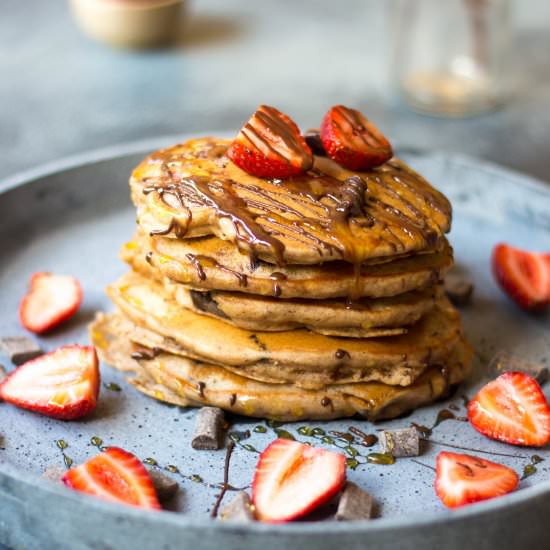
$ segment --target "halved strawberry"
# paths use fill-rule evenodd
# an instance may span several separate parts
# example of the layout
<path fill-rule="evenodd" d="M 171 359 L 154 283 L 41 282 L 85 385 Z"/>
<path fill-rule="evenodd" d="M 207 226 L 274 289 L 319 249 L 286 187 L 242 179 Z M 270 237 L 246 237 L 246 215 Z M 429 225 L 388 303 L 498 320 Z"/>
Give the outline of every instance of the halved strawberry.
<path fill-rule="evenodd" d="M 516 489 L 519 482 L 519 478 L 516 472 L 509 467 L 484 459 L 469 455 L 453 453 L 444 451 L 439 454 L 436 461 L 435 491 L 445 506 L 452 508 L 504 495 Z"/>
<path fill-rule="evenodd" d="M 146 469 L 136 456 L 120 448 L 110 447 L 83 464 L 66 472 L 62 478 L 63 483 L 72 489 L 90 494 L 106 500 L 151 509 L 160 509 L 160 505 L 151 479 Z"/>
<path fill-rule="evenodd" d="M 252 497 L 258 519 L 270 522 L 285 522 L 303 516 L 318 506 L 326 502 L 342 488 L 346 479 L 344 455 L 313 447 L 286 439 L 277 439 L 268 446 L 261 455 L 257 465 L 252 487 Z"/>
<path fill-rule="evenodd" d="M 80 418 L 92 412 L 96 407 L 100 383 L 98 360 L 95 348 L 76 345 L 70 345 L 41 356 L 22 365 L 8 375 L 0 385 L 0 398 L 19 407 L 58 419 L 69 420 Z"/>
<path fill-rule="evenodd" d="M 505 292 L 522 308 L 533 311 L 542 310 L 550 304 L 550 253 L 545 254 L 530 252 L 515 248 L 503 243 L 494 246 L 492 257 L 492 268 L 496 281 Z"/>
<path fill-rule="evenodd" d="M 320 129 L 321 140 L 328 156 L 342 166 L 351 170 L 368 170 L 384 163 L 393 156 L 393 151 L 390 143 L 380 131 L 359 111 L 340 105 L 331 108 L 324 117 Z"/>
<path fill-rule="evenodd" d="M 235 164 L 248 173 L 255 176 L 265 178 L 284 178 L 298 175 L 310 169 L 313 163 L 313 157 L 312 152 L 302 136 L 298 127 L 287 115 L 270 106 L 261 105 L 248 121 L 242 128 L 228 150 L 227 155 Z"/>
<path fill-rule="evenodd" d="M 33 274 L 31 279 L 29 292 L 23 299 L 20 305 L 19 314 L 21 323 L 27 330 L 39 334 L 46 333 L 74 315 L 79 308 L 82 301 L 83 295 L 80 283 L 74 277 L 43 272 Z"/>
<path fill-rule="evenodd" d="M 468 405 L 468 418 L 476 430 L 493 439 L 516 445 L 529 446 L 543 446 L 550 442 L 550 408 L 544 395 L 538 383 L 533 377 L 521 372 L 506 372 L 484 386 Z"/>

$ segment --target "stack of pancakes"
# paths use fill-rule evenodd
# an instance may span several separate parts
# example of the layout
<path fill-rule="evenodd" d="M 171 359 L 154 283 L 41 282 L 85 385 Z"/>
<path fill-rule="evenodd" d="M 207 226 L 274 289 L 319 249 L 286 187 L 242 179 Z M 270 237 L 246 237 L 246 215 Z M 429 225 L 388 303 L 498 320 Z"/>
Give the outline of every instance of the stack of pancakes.
<path fill-rule="evenodd" d="M 441 280 L 453 262 L 452 251 L 444 235 L 450 229 L 451 207 L 446 198 L 396 157 L 369 172 L 353 173 L 322 156 L 316 156 L 313 168 L 303 175 L 283 180 L 257 179 L 238 168 L 226 156 L 230 141 L 206 137 L 154 153 L 135 168 L 130 181 L 132 198 L 137 208 L 137 230 L 132 240 L 122 247 L 122 257 L 133 269 L 107 289 L 117 312 L 98 316 L 91 329 L 93 341 L 106 363 L 132 372 L 131 382 L 140 390 L 161 400 L 184 406 L 212 405 L 243 415 L 289 420 L 338 418 L 359 414 L 371 420 L 392 417 L 445 396 L 450 386 L 461 382 L 470 370 L 471 352 L 463 334 L 459 316 L 442 292 Z"/>

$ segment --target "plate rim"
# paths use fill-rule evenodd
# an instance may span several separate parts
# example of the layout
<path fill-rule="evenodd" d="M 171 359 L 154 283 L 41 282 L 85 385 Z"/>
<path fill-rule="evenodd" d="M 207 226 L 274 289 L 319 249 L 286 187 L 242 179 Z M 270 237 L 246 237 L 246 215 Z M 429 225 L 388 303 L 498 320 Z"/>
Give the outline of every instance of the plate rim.
<path fill-rule="evenodd" d="M 132 521 L 149 522 L 152 518 L 157 523 L 165 523 L 181 529 L 202 529 L 207 528 L 236 533 L 249 532 L 256 534 L 279 534 L 283 532 L 298 535 L 351 533 L 356 534 L 430 526 L 442 523 L 453 523 L 519 506 L 539 497 L 550 496 L 550 479 L 505 496 L 456 509 L 425 513 L 416 512 L 399 518 L 381 517 L 374 521 L 344 522 L 299 522 L 283 524 L 271 524 L 259 522 L 248 523 L 244 525 L 187 516 L 180 513 L 152 514 L 148 511 L 114 504 L 69 491 L 32 474 L 20 471 L 7 463 L 0 464 L 0 478 L 4 477 L 70 501 L 74 499 L 78 502 L 109 514 L 123 515 Z M 10 191 L 44 178 L 96 163 L 114 160 L 140 153 L 144 153 L 175 143 L 198 137 L 195 133 L 183 133 L 132 141 L 70 155 L 14 174 L 0 180 L 0 197 Z M 550 198 L 550 185 L 544 181 L 514 170 L 473 156 L 437 150 L 422 150 L 397 144 L 395 148 L 397 152 L 423 157 L 446 158 L 449 162 L 484 171 L 496 176 L 514 179 L 517 183 Z M 227 132 L 208 132 L 209 135 L 225 136 Z"/>

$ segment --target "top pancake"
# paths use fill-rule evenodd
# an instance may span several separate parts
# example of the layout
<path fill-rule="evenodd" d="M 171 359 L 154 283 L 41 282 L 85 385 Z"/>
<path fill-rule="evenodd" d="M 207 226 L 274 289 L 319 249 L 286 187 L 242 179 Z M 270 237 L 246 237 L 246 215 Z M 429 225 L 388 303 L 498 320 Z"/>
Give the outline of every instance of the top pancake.
<path fill-rule="evenodd" d="M 133 200 L 138 209 L 138 223 L 146 232 L 180 238 L 215 235 L 222 239 L 232 241 L 254 258 L 277 264 L 316 264 L 333 260 L 343 260 L 355 264 L 374 259 L 417 252 L 437 247 L 451 223 L 451 206 L 445 197 L 405 164 L 396 158 L 368 172 L 355 173 L 348 171 L 326 158 L 316 157 L 313 169 L 300 176 L 284 180 L 268 180 L 254 177 L 241 170 L 224 155 L 231 141 L 214 138 L 202 138 L 153 153 L 134 170 L 130 181 Z"/>

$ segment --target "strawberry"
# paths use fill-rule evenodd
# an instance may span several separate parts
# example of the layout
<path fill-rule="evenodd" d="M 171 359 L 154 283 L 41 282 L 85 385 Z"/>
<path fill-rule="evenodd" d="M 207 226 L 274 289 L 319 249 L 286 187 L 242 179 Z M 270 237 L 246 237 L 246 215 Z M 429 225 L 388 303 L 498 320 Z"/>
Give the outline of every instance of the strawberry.
<path fill-rule="evenodd" d="M 0 398 L 19 407 L 58 419 L 71 420 L 83 417 L 95 409 L 99 392 L 100 378 L 96 348 L 73 345 L 63 347 L 25 363 L 8 375 L 0 385 Z"/>
<path fill-rule="evenodd" d="M 381 132 L 363 115 L 359 111 L 339 105 L 331 108 L 324 117 L 320 129 L 321 141 L 328 156 L 343 167 L 352 170 L 368 170 L 384 163 L 393 156 L 393 151 L 389 142 Z"/>
<path fill-rule="evenodd" d="M 82 301 L 83 295 L 80 284 L 74 277 L 43 272 L 33 274 L 31 279 L 29 292 L 23 299 L 20 305 L 19 314 L 22 325 L 28 330 L 34 333 L 41 334 L 48 332 L 75 314 L 79 308 Z"/>
<path fill-rule="evenodd" d="M 533 377 L 521 372 L 506 372 L 484 386 L 468 405 L 468 417 L 471 423 L 477 431 L 493 439 L 516 445 L 542 447 L 550 441 L 550 408 L 538 382 Z"/>
<path fill-rule="evenodd" d="M 153 483 L 146 469 L 136 456 L 120 448 L 110 447 L 83 464 L 66 472 L 62 478 L 63 483 L 72 489 L 90 494 L 106 500 L 151 509 L 161 509 Z"/>
<path fill-rule="evenodd" d="M 298 127 L 289 117 L 272 107 L 261 105 L 245 125 L 241 129 L 238 135 L 227 151 L 227 155 L 235 164 L 248 173 L 255 176 L 265 178 L 285 178 L 298 175 L 310 169 L 313 163 L 313 156 L 311 150 L 302 136 Z"/>
<path fill-rule="evenodd" d="M 550 253 L 542 254 L 526 251 L 501 243 L 494 247 L 492 257 L 492 268 L 495 279 L 502 289 L 523 309 L 534 311 L 542 310 L 550 304 Z"/>
<path fill-rule="evenodd" d="M 519 482 L 519 478 L 516 472 L 509 467 L 484 459 L 469 455 L 453 453 L 444 451 L 439 454 L 436 461 L 435 492 L 446 507 L 453 508 L 503 495 L 515 490 Z"/>
<path fill-rule="evenodd" d="M 315 508 L 329 500 L 343 487 L 346 478 L 345 469 L 345 457 L 341 454 L 310 446 L 286 439 L 277 439 L 266 448 L 259 458 L 252 486 L 252 499 L 259 519 L 270 522 L 284 522 L 303 516 Z"/>

